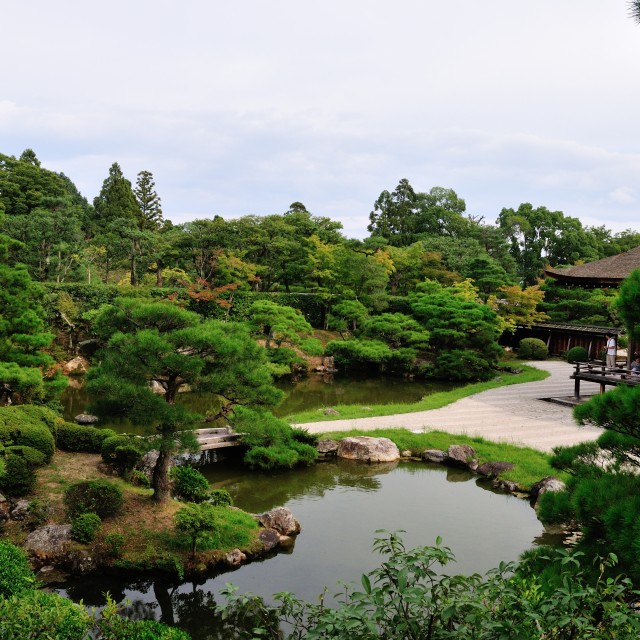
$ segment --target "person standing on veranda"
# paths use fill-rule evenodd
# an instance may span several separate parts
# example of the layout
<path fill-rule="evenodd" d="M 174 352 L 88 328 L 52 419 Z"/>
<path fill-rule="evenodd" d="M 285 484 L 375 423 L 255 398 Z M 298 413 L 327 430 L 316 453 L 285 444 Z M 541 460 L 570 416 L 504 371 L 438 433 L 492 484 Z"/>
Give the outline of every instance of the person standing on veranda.
<path fill-rule="evenodd" d="M 617 351 L 616 346 L 616 341 L 612 334 L 607 334 L 606 337 L 607 340 L 606 345 L 606 366 L 611 369 L 615 368 L 616 364 L 616 355 Z"/>

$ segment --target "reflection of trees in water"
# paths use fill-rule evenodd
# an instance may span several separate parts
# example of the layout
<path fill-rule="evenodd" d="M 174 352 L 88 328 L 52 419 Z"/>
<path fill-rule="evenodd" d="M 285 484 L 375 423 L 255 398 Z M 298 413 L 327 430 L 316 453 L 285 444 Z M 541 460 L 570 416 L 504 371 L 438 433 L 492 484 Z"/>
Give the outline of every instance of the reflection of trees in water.
<path fill-rule="evenodd" d="M 398 462 L 368 464 L 360 462 L 344 460 L 322 462 L 310 467 L 288 472 L 270 473 L 251 473 L 231 463 L 220 463 L 201 469 L 216 488 L 226 488 L 232 496 L 235 504 L 248 511 L 265 511 L 300 497 L 320 498 L 339 485 L 344 487 L 370 491 L 377 491 L 382 486 L 377 476 L 388 473 L 397 467 Z"/>

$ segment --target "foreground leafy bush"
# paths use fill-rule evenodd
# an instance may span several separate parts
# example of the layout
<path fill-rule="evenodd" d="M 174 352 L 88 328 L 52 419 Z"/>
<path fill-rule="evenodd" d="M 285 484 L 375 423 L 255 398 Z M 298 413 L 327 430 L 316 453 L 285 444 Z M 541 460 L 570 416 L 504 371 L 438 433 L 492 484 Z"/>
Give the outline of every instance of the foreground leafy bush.
<path fill-rule="evenodd" d="M 82 513 L 72 520 L 71 536 L 76 541 L 84 544 L 88 544 L 92 542 L 100 528 L 102 522 L 100 517 L 94 513 Z"/>
<path fill-rule="evenodd" d="M 208 495 L 207 502 L 215 506 L 232 506 L 233 502 L 232 497 L 226 489 L 211 489 Z"/>
<path fill-rule="evenodd" d="M 543 360 L 547 358 L 548 354 L 548 349 L 546 344 L 542 340 L 535 338 L 525 338 L 520 341 L 518 349 L 518 354 L 520 358 L 526 359 Z"/>
<path fill-rule="evenodd" d="M 91 618 L 82 606 L 58 595 L 35 590 L 5 599 L 0 599 L 0 638 L 31 639 L 83 640 L 91 625 Z"/>
<path fill-rule="evenodd" d="M 8 542 L 0 541 L 0 598 L 17 595 L 34 588 L 35 579 L 25 553 L 22 549 Z"/>
<path fill-rule="evenodd" d="M 588 359 L 588 353 L 585 348 L 580 346 L 576 346 L 568 350 L 566 356 L 568 363 L 582 362 L 586 362 Z"/>
<path fill-rule="evenodd" d="M 239 595 L 236 587 L 230 586 L 223 592 L 229 601 L 217 609 L 224 620 L 250 619 L 252 631 L 239 630 L 238 638 L 275 637 L 291 640 L 309 639 L 408 640 L 495 640 L 570 639 L 591 640 L 637 640 L 640 629 L 640 615 L 627 604 L 626 598 L 631 595 L 631 582 L 618 578 L 603 579 L 603 573 L 616 563 L 614 558 L 598 559 L 595 578 L 580 565 L 580 556 L 561 549 L 550 549 L 546 556 L 536 555 L 519 563 L 503 563 L 484 577 L 477 574 L 470 576 L 439 574 L 438 570 L 454 560 L 453 554 L 437 540 L 435 546 L 406 550 L 396 533 L 376 540 L 374 549 L 387 557 L 377 569 L 361 577 L 361 589 L 351 585 L 342 590 L 341 598 L 334 608 L 302 601 L 291 594 L 283 593 L 274 596 L 277 605 L 266 605 L 263 599 L 251 594 Z M 555 581 L 547 581 L 540 578 L 540 561 L 558 567 Z M 280 628 L 278 620 L 287 623 Z"/>
<path fill-rule="evenodd" d="M 64 502 L 71 520 L 84 513 L 95 513 L 102 519 L 115 516 L 121 510 L 123 503 L 123 497 L 121 489 L 117 485 L 105 480 L 90 480 L 76 483 L 67 488 L 64 498 Z"/>
<path fill-rule="evenodd" d="M 112 429 L 104 429 L 91 426 L 73 424 L 73 423 L 64 422 L 58 426 L 56 446 L 63 451 L 90 453 L 100 453 L 104 440 L 117 435 Z"/>

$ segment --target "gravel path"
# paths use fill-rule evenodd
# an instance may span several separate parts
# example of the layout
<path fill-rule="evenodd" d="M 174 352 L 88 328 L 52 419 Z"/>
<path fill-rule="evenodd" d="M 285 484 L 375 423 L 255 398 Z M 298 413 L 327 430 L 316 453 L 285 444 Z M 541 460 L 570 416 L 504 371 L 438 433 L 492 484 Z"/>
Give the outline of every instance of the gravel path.
<path fill-rule="evenodd" d="M 416 431 L 438 430 L 471 436 L 481 436 L 489 440 L 523 445 L 548 452 L 555 446 L 576 444 L 580 442 L 596 439 L 602 430 L 596 427 L 587 426 L 579 427 L 574 422 L 571 408 L 542 400 L 541 398 L 573 396 L 572 365 L 557 361 L 529 363 L 552 373 L 546 380 L 502 387 L 476 394 L 439 409 L 387 416 L 305 423 L 304 427 L 313 433 L 356 429 L 367 430 L 386 428 L 405 428 Z M 583 383 L 586 393 L 597 391 L 597 386 Z"/>

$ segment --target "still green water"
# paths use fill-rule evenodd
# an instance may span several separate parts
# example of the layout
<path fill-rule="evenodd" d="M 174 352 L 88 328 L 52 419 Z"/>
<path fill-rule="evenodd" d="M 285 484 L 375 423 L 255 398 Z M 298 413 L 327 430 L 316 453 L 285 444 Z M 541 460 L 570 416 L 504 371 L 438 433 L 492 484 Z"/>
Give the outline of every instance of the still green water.
<path fill-rule="evenodd" d="M 360 405 L 375 404 L 408 403 L 416 402 L 426 395 L 452 389 L 459 385 L 449 382 L 434 382 L 416 381 L 395 377 L 372 377 L 322 376 L 313 374 L 297 382 L 279 382 L 277 386 L 285 392 L 284 400 L 272 410 L 275 415 L 283 417 L 306 410 L 317 409 L 343 404 L 356 404 Z M 75 416 L 86 411 L 92 399 L 82 386 L 69 386 L 62 396 L 64 418 L 72 422 Z M 217 396 L 211 394 L 191 393 L 184 393 L 178 395 L 178 401 L 187 405 L 194 411 L 201 414 L 216 413 L 219 407 Z M 120 432 L 124 431 L 141 434 L 150 433 L 150 429 L 137 425 L 133 425 L 126 420 L 104 421 L 100 426 L 109 426 Z"/>
<path fill-rule="evenodd" d="M 185 629 L 197 640 L 223 640 L 225 636 L 212 609 L 216 602 L 221 602 L 220 591 L 228 581 L 237 584 L 242 592 L 251 591 L 267 597 L 279 591 L 290 591 L 307 600 L 315 600 L 326 584 L 329 596 L 339 591 L 338 582 L 358 581 L 360 574 L 376 567 L 380 559 L 370 549 L 377 529 L 405 530 L 404 539 L 408 547 L 433 544 L 437 536 L 442 536 L 444 544 L 452 548 L 457 558 L 448 573 L 484 572 L 504 560 L 512 560 L 534 544 L 559 542 L 546 534 L 534 511 L 527 502 L 509 495 L 488 490 L 471 474 L 424 463 L 404 462 L 372 465 L 348 461 L 322 462 L 311 468 L 276 474 L 249 473 L 236 462 L 223 461 L 202 469 L 214 487 L 225 487 L 232 495 L 236 506 L 251 512 L 261 512 L 277 506 L 288 506 L 303 527 L 291 551 L 242 567 L 233 572 L 209 577 L 196 582 L 170 583 L 160 580 L 130 580 L 100 576 L 72 580 L 58 587 L 58 592 L 88 606 L 103 604 L 107 590 L 118 602 L 131 601 L 126 610 L 131 617 L 157 618 Z"/>

